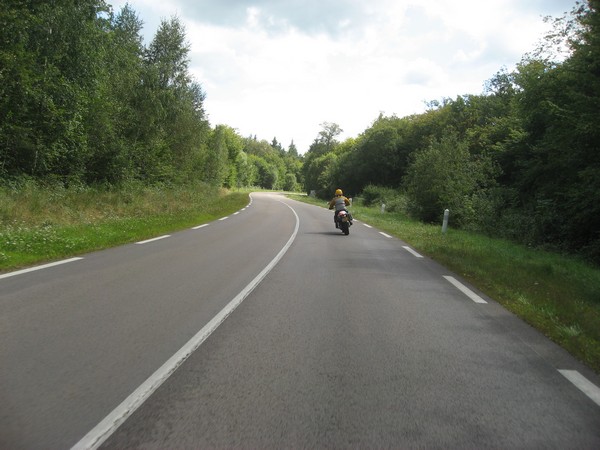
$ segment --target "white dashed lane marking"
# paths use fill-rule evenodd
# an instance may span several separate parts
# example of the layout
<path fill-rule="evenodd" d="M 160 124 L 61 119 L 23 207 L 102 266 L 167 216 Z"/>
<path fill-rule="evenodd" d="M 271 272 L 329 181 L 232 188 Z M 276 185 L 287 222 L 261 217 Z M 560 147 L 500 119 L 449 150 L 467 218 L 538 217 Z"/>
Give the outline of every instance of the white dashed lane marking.
<path fill-rule="evenodd" d="M 564 376 L 587 396 L 599 406 L 600 406 L 600 388 L 591 382 L 577 371 L 573 370 L 558 370 Z"/>
<path fill-rule="evenodd" d="M 167 238 L 171 236 L 169 235 L 165 235 L 161 236 L 146 240 L 142 241 L 136 242 L 136 244 L 144 244 Z"/>
<path fill-rule="evenodd" d="M 59 261 L 29 268 L 7 273 L 0 275 L 0 279 L 6 278 L 31 272 L 56 266 L 84 259 L 81 257 L 75 257 L 68 259 Z"/>
<path fill-rule="evenodd" d="M 451 276 L 445 276 L 443 277 L 472 300 L 476 303 L 487 304 L 487 302 L 468 288 Z"/>
<path fill-rule="evenodd" d="M 423 256 L 418 253 L 411 248 L 407 246 L 403 246 L 403 248 L 412 254 L 416 257 L 419 258 L 423 258 Z"/>

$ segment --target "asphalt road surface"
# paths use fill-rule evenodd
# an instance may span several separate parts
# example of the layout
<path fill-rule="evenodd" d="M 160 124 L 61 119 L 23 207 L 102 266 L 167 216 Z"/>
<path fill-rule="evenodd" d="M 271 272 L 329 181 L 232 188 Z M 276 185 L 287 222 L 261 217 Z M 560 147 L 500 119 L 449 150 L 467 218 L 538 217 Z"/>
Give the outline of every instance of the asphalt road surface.
<path fill-rule="evenodd" d="M 348 237 L 333 228 L 332 212 L 272 194 L 253 194 L 250 206 L 227 218 L 155 240 L 88 254 L 52 267 L 0 276 L 0 449 L 130 448 L 548 448 L 600 449 L 600 378 L 526 324 L 434 262 L 366 224 L 356 221 Z"/>

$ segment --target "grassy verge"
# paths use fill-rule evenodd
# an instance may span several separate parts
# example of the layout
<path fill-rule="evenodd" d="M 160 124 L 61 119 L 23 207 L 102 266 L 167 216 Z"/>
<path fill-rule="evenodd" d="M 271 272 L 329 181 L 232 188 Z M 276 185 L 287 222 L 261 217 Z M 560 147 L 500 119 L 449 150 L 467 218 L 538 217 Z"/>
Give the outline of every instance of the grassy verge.
<path fill-rule="evenodd" d="M 74 188 L 66 189 L 59 187 L 44 188 L 30 184 L 14 189 L 0 187 L 0 271 L 12 270 L 32 264 L 62 258 L 144 239 L 208 222 L 238 210 L 248 203 L 248 193 L 231 193 L 203 185 L 169 188 L 155 187 L 151 188 L 135 185 L 119 189 Z"/>
<path fill-rule="evenodd" d="M 600 374 L 600 270 L 576 259 L 528 248 L 503 240 L 464 231 L 449 229 L 445 236 L 441 232 L 441 226 L 426 225 L 409 219 L 403 214 L 393 213 L 382 214 L 379 209 L 353 206 L 352 213 L 358 220 L 362 220 L 405 241 L 422 253 L 439 262 L 449 269 L 463 277 L 479 289 L 552 339 L 590 367 Z M 323 206 L 325 202 L 294 194 L 293 198 Z"/>

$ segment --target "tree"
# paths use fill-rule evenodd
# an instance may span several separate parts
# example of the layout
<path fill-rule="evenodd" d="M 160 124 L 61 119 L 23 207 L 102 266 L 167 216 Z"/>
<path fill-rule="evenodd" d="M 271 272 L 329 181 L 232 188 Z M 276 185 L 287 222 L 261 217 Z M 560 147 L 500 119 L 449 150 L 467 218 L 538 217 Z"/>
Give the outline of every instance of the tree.
<path fill-rule="evenodd" d="M 331 152 L 338 143 L 336 139 L 343 131 L 339 125 L 335 123 L 324 122 L 320 124 L 322 128 L 317 139 L 317 141 L 323 145 L 324 153 Z"/>
<path fill-rule="evenodd" d="M 252 167 L 248 160 L 248 155 L 244 151 L 240 151 L 237 155 L 234 163 L 235 167 L 235 172 L 237 176 L 237 187 L 252 186 L 255 181 L 256 173 L 252 171 Z"/>
<path fill-rule="evenodd" d="M 140 85 L 135 98 L 136 119 L 133 152 L 133 163 L 140 177 L 149 181 L 179 181 L 194 176 L 189 172 L 203 163 L 209 164 L 203 168 L 211 182 L 222 183 L 220 164 L 220 141 L 214 145 L 218 148 L 211 155 L 204 155 L 202 149 L 206 148 L 210 132 L 203 108 L 204 94 L 199 84 L 193 80 L 188 71 L 188 57 L 189 47 L 185 39 L 185 31 L 179 20 L 175 16 L 169 20 L 163 20 L 153 40 L 144 54 Z"/>
<path fill-rule="evenodd" d="M 262 157 L 254 155 L 250 155 L 249 160 L 256 170 L 256 179 L 255 181 L 258 186 L 264 189 L 274 189 L 278 180 L 278 174 L 276 168 L 274 167 Z"/>
<path fill-rule="evenodd" d="M 322 175 L 328 166 L 324 161 L 323 157 L 332 152 L 339 143 L 336 138 L 343 130 L 335 123 L 325 122 L 321 124 L 322 129 L 315 140 L 311 145 L 306 155 L 302 172 L 304 180 L 305 190 L 309 193 L 313 190 L 317 191 L 317 195 L 322 196 L 326 196 L 326 186 L 323 185 L 324 179 Z"/>
<path fill-rule="evenodd" d="M 148 64 L 154 68 L 154 81 L 160 88 L 175 87 L 187 87 L 191 80 L 188 71 L 189 60 L 188 56 L 190 47 L 185 38 L 185 30 L 178 17 L 173 17 L 168 20 L 163 20 L 155 36 L 146 52 L 145 58 Z"/>
<path fill-rule="evenodd" d="M 380 117 L 373 125 L 362 134 L 355 147 L 356 157 L 360 162 L 353 170 L 355 172 L 361 191 L 364 186 L 372 183 L 384 186 L 399 186 L 402 177 L 406 169 L 406 157 L 400 149 L 401 137 L 398 119 Z"/>
<path fill-rule="evenodd" d="M 272 141 L 271 145 L 274 150 L 281 156 L 284 156 L 285 152 L 285 150 L 282 146 L 277 140 L 275 136 Z"/>
<path fill-rule="evenodd" d="M 493 168 L 488 161 L 472 158 L 468 150 L 467 141 L 459 140 L 456 133 L 450 132 L 439 141 L 433 141 L 429 147 L 415 153 L 405 180 L 405 187 L 409 202 L 411 212 L 419 219 L 428 222 L 439 222 L 445 209 L 450 209 L 453 222 L 459 226 L 465 226 L 473 223 L 476 219 L 474 205 L 484 197 L 487 188 L 493 183 Z"/>
<path fill-rule="evenodd" d="M 298 151 L 293 141 L 294 140 L 292 140 L 288 148 L 288 154 L 293 157 L 299 157 Z"/>
<path fill-rule="evenodd" d="M 228 160 L 229 150 L 227 146 L 229 128 L 223 125 L 218 125 L 211 134 L 209 141 L 208 148 L 205 158 L 203 179 L 207 182 L 215 186 L 223 186 L 228 174 Z"/>
<path fill-rule="evenodd" d="M 140 117 L 136 109 L 136 94 L 139 93 L 142 74 L 142 64 L 143 46 L 141 32 L 143 23 L 129 5 L 125 5 L 116 15 L 111 16 L 109 33 L 107 33 L 106 47 L 102 69 L 98 74 L 97 92 L 90 104 L 86 127 L 92 149 L 91 155 L 87 163 L 85 178 L 88 183 L 105 182 L 114 184 L 135 176 L 135 172 L 131 156 L 131 148 L 135 146 L 136 126 Z"/>
<path fill-rule="evenodd" d="M 98 73 L 102 70 L 103 54 L 106 44 L 107 21 L 99 13 L 109 11 L 102 0 L 67 1 L 58 4 L 42 2 L 11 2 L 3 4 L 0 14 L 2 49 L 0 53 L 1 66 L 0 75 L 0 110 L 3 118 L 0 124 L 0 170 L 9 175 L 26 174 L 37 177 L 57 176 L 66 182 L 82 178 L 90 153 L 90 147 L 85 125 L 89 102 L 96 98 Z"/>
<path fill-rule="evenodd" d="M 286 173 L 285 178 L 283 185 L 283 190 L 293 192 L 297 191 L 298 187 L 298 183 L 295 174 L 291 173 Z"/>
<path fill-rule="evenodd" d="M 246 171 L 247 159 L 245 156 L 241 156 L 243 147 L 243 140 L 232 127 L 224 125 L 218 125 L 215 130 L 219 132 L 227 153 L 226 170 L 225 168 L 226 174 L 224 182 L 224 187 L 233 188 L 242 186 L 242 180 L 247 177 Z"/>
<path fill-rule="evenodd" d="M 571 21 L 577 21 L 566 28 L 576 31 L 568 35 L 567 43 L 572 55 L 562 63 L 547 59 L 526 58 L 518 67 L 515 79 L 520 89 L 519 95 L 518 110 L 526 136 L 525 143 L 515 155 L 517 171 L 514 184 L 519 193 L 523 211 L 536 219 L 536 241 L 572 251 L 582 251 L 596 260 L 600 260 L 600 205 L 599 189 L 600 169 L 600 132 L 597 125 L 600 120 L 598 106 L 600 99 L 600 1 L 590 0 L 587 5 L 579 4 L 573 11 Z"/>

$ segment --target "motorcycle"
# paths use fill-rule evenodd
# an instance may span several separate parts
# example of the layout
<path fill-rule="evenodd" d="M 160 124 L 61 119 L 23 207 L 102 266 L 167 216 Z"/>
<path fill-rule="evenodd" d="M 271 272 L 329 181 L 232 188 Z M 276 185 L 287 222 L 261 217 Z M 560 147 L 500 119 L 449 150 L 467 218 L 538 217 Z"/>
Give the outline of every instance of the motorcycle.
<path fill-rule="evenodd" d="M 345 235 L 349 235 L 349 229 L 352 224 L 352 216 L 346 209 L 342 209 L 344 210 L 339 211 L 335 217 L 336 227 L 340 229 Z"/>

